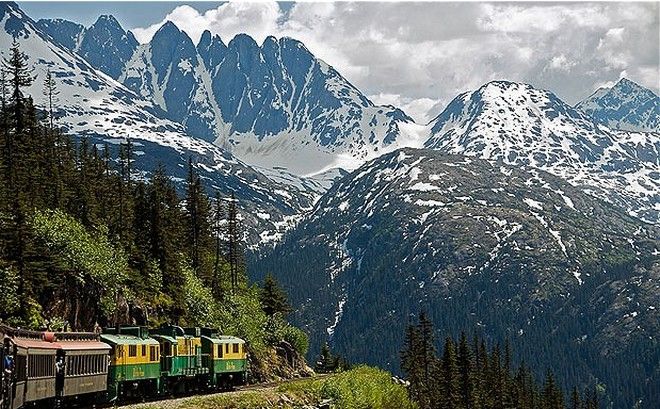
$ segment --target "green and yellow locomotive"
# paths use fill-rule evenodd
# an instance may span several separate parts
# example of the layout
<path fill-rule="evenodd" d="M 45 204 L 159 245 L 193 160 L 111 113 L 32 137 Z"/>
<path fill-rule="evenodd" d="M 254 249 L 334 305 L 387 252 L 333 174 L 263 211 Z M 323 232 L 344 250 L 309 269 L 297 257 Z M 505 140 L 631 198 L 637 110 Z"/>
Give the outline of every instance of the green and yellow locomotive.
<path fill-rule="evenodd" d="M 145 327 L 119 327 L 106 329 L 101 336 L 101 340 L 111 346 L 109 358 L 108 383 L 108 396 L 110 401 L 114 400 L 119 396 L 142 396 L 160 390 L 161 369 L 160 358 L 160 344 L 155 340 L 149 337 L 149 330 Z"/>
<path fill-rule="evenodd" d="M 200 390 L 213 390 L 246 382 L 247 364 L 247 353 L 244 341 L 236 337 L 221 335 L 209 328 L 183 328 L 176 326 L 166 326 L 152 330 L 137 326 L 128 326 L 105 329 L 102 334 L 90 333 L 59 333 L 18 330 L 0 325 L 0 409 L 17 409 L 29 406 L 55 407 L 67 402 L 105 403 L 132 397 L 153 397 Z"/>

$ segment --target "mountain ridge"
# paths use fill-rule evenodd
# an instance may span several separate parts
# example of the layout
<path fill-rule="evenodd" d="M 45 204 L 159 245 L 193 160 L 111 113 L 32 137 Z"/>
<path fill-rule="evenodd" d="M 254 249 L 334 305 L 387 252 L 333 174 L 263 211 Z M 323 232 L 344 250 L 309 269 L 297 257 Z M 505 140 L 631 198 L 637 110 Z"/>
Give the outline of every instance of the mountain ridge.
<path fill-rule="evenodd" d="M 627 209 L 632 214 L 650 223 L 658 223 L 660 214 L 660 138 L 658 134 L 616 131 L 596 122 L 587 114 L 570 106 L 551 92 L 537 89 L 528 84 L 505 81 L 492 81 L 474 91 L 460 94 L 431 123 L 431 136 L 423 146 L 447 153 L 468 155 L 548 171 L 576 185 L 591 188 L 593 194 Z"/>
<path fill-rule="evenodd" d="M 637 132 L 660 132 L 660 98 L 652 91 L 626 78 L 622 78 L 611 87 L 602 87 L 574 106 L 590 115 L 596 121 L 614 129 Z"/>
<path fill-rule="evenodd" d="M 420 131 L 411 118 L 397 107 L 376 105 L 329 65 L 311 54 L 304 44 L 290 37 L 267 37 L 260 46 L 247 34 L 238 34 L 225 45 L 221 37 L 204 32 L 196 46 L 187 34 L 169 21 L 162 25 L 149 43 L 136 46 L 130 59 L 126 60 L 121 74 L 112 76 L 146 99 L 150 99 L 165 111 L 168 118 L 183 125 L 190 134 L 228 149 L 246 162 L 262 167 L 287 167 L 289 171 L 300 175 L 321 173 L 333 167 L 354 168 L 367 159 L 400 147 L 396 142 Z M 169 64 L 163 65 L 163 61 L 151 61 L 156 48 L 170 58 Z M 187 76 L 175 73 L 187 67 L 191 70 Z M 160 82 L 169 74 L 174 74 L 176 79 Z M 184 47 L 178 53 L 173 47 Z M 153 77 L 159 77 L 155 84 Z"/>

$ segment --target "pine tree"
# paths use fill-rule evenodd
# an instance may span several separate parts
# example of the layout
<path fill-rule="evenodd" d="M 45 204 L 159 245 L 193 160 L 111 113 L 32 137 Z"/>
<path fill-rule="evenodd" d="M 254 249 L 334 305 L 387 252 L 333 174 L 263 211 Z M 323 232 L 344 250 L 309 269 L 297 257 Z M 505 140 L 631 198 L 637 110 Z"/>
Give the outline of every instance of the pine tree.
<path fill-rule="evenodd" d="M 292 309 L 288 302 L 286 293 L 279 285 L 274 277 L 269 272 L 265 278 L 263 287 L 261 291 L 260 298 L 262 308 L 267 315 L 272 317 L 277 314 L 284 316 L 290 313 Z"/>
<path fill-rule="evenodd" d="M 420 314 L 418 327 L 420 336 L 420 364 L 423 371 L 423 388 L 424 392 L 428 398 L 429 407 L 435 408 L 439 401 L 437 383 L 438 360 L 435 345 L 435 338 L 433 324 L 426 313 L 423 310 Z"/>
<path fill-rule="evenodd" d="M 236 291 L 239 283 L 239 274 L 243 269 L 243 250 L 240 224 L 238 218 L 237 201 L 233 192 L 228 206 L 227 217 L 227 227 L 228 253 L 227 257 L 230 267 L 230 274 L 232 291 Z"/>
<path fill-rule="evenodd" d="M 188 174 L 186 190 L 186 198 L 185 207 L 188 255 L 194 272 L 208 284 L 212 283 L 211 272 L 209 266 L 204 265 L 205 256 L 210 246 L 208 239 L 210 238 L 209 211 L 209 205 L 207 197 L 204 193 L 200 178 L 195 170 L 191 159 L 188 160 Z"/>
<path fill-rule="evenodd" d="M 9 56 L 3 60 L 4 69 L 9 77 L 9 83 L 11 90 L 11 106 L 13 107 L 15 132 L 19 133 L 22 132 L 24 124 L 23 113 L 25 106 L 25 100 L 22 89 L 31 85 L 34 80 L 32 69 L 27 65 L 28 57 L 20 49 L 20 45 L 15 39 L 9 51 Z"/>
<path fill-rule="evenodd" d="M 426 399 L 425 395 L 423 366 L 420 358 L 421 344 L 421 335 L 417 326 L 409 324 L 406 330 L 403 348 L 400 353 L 401 361 L 401 368 L 407 379 L 410 384 L 409 389 L 409 396 L 421 405 Z"/>
<path fill-rule="evenodd" d="M 461 407 L 467 409 L 473 409 L 478 407 L 474 379 L 476 370 L 475 369 L 474 359 L 471 352 L 466 335 L 462 331 L 459 343 L 458 354 L 459 389 L 460 391 Z"/>
<path fill-rule="evenodd" d="M 561 391 L 557 386 L 552 372 L 548 370 L 546 374 L 546 378 L 544 384 L 541 398 L 542 402 L 542 409 L 564 409 L 563 397 Z"/>
<path fill-rule="evenodd" d="M 315 366 L 315 371 L 322 373 L 327 373 L 335 371 L 337 365 L 337 360 L 335 356 L 331 352 L 329 344 L 327 342 L 322 345 L 319 358 Z"/>
<path fill-rule="evenodd" d="M 59 90 L 57 89 L 56 82 L 52 75 L 51 69 L 47 69 L 45 78 L 44 83 L 44 89 L 43 93 L 46 100 L 46 107 L 48 115 L 48 121 L 50 126 L 50 130 L 54 128 L 54 105 L 57 101 L 57 97 L 59 94 Z"/>
<path fill-rule="evenodd" d="M 212 289 L 214 296 L 219 300 L 222 296 L 222 287 L 221 266 L 222 250 L 223 220 L 224 214 L 220 192 L 216 191 L 214 203 L 212 234 L 215 242 L 214 251 L 213 276 Z"/>
<path fill-rule="evenodd" d="M 461 407 L 461 394 L 459 378 L 460 376 L 457 361 L 457 356 L 454 341 L 448 336 L 445 341 L 443 355 L 441 362 L 441 371 L 440 375 L 441 381 L 441 407 L 449 409 L 455 409 Z"/>
<path fill-rule="evenodd" d="M 580 396 L 577 387 L 574 387 L 571 394 L 570 409 L 582 409 L 582 404 Z"/>

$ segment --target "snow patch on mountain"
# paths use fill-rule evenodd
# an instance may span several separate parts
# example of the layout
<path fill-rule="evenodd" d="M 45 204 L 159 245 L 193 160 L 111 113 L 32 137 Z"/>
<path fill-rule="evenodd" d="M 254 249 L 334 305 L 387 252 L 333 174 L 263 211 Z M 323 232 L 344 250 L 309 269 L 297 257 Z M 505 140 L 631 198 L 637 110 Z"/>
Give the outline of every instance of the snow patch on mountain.
<path fill-rule="evenodd" d="M 562 101 L 550 92 L 533 88 L 529 85 L 504 81 L 495 81 L 484 85 L 479 90 L 462 94 L 453 100 L 443 112 L 431 122 L 431 135 L 424 146 L 448 153 L 460 154 L 532 168 L 542 169 L 561 177 L 575 185 L 589 187 L 594 195 L 627 209 L 630 213 L 650 223 L 658 223 L 660 219 L 660 134 L 612 130 Z"/>

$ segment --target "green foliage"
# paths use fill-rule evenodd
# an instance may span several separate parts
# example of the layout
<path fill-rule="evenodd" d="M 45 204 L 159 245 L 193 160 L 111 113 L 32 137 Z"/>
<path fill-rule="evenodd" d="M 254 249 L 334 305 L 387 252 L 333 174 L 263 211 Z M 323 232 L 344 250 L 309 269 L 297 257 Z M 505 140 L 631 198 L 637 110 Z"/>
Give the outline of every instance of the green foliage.
<path fill-rule="evenodd" d="M 405 388 L 401 385 L 392 382 L 391 375 L 387 372 L 377 369 L 364 366 L 350 371 L 322 378 L 302 379 L 285 382 L 274 388 L 266 387 L 248 391 L 239 391 L 229 394 L 217 394 L 179 399 L 168 402 L 167 407 L 173 409 L 256 409 L 277 407 L 284 409 L 308 407 L 315 407 L 325 400 L 332 399 L 331 407 L 335 409 L 416 409 L 415 404 L 408 399 Z M 162 407 L 155 404 L 143 404 L 139 407 L 146 409 L 154 409 Z"/>
<path fill-rule="evenodd" d="M 214 327 L 217 323 L 217 306 L 210 289 L 204 285 L 200 279 L 195 275 L 192 269 L 186 265 L 181 265 L 181 273 L 184 277 L 184 288 L 186 309 L 186 314 L 185 318 L 187 322 L 194 325 Z"/>
<path fill-rule="evenodd" d="M 259 288 L 256 286 L 252 286 L 233 294 L 228 295 L 220 305 L 218 326 L 224 333 L 236 335 L 246 340 L 252 350 L 257 352 L 263 351 L 267 344 L 266 339 L 267 335 L 264 330 L 268 319 L 262 309 L 259 300 Z"/>
<path fill-rule="evenodd" d="M 332 399 L 335 407 L 343 409 L 356 409 L 363 408 L 380 409 L 399 408 L 403 409 L 416 407 L 409 398 L 405 387 L 392 381 L 391 374 L 382 370 L 364 366 L 360 366 L 349 371 L 338 374 L 329 378 L 323 385 L 321 389 L 321 397 Z"/>
<path fill-rule="evenodd" d="M 282 336 L 283 340 L 287 342 L 293 346 L 297 352 L 303 356 L 308 352 L 309 346 L 309 340 L 308 336 L 305 332 L 298 328 L 290 325 L 286 325 L 282 331 Z"/>
<path fill-rule="evenodd" d="M 19 279 L 18 274 L 14 267 L 10 266 L 0 266 L 0 294 L 3 300 L 0 304 L 0 318 L 5 319 L 5 320 L 17 312 L 20 300 L 19 295 Z"/>
<path fill-rule="evenodd" d="M 121 248 L 117 248 L 110 243 L 103 231 L 99 232 L 90 232 L 81 224 L 73 218 L 60 210 L 53 211 L 36 211 L 32 219 L 32 227 L 38 237 L 45 241 L 46 246 L 53 251 L 58 260 L 69 269 L 69 272 L 81 286 L 91 282 L 100 297 L 101 310 L 108 316 L 116 313 L 118 293 L 125 289 L 128 266 L 126 257 Z"/>
<path fill-rule="evenodd" d="M 265 278 L 263 288 L 260 295 L 260 300 L 264 311 L 267 315 L 271 316 L 278 314 L 285 316 L 292 311 L 292 309 L 288 302 L 286 293 L 279 285 L 272 274 L 267 274 Z"/>

